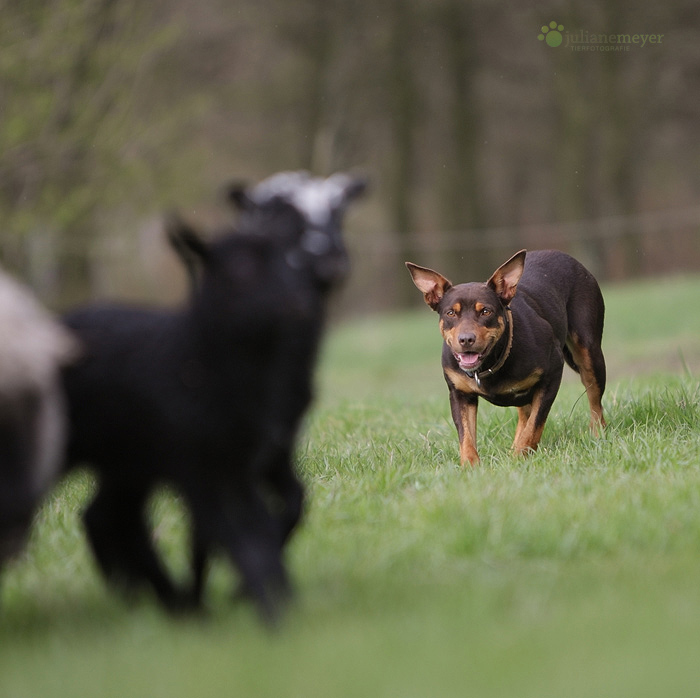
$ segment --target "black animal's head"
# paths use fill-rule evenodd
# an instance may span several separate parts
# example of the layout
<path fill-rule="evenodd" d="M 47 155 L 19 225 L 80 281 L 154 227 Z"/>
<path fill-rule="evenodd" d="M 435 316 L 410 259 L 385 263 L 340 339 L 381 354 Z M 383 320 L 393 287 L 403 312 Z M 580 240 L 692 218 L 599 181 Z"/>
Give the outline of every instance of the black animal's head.
<path fill-rule="evenodd" d="M 325 289 L 336 286 L 346 277 L 349 270 L 349 261 L 342 235 L 343 216 L 349 204 L 366 190 L 366 180 L 340 172 L 327 178 L 315 178 L 304 172 L 284 172 L 276 174 L 252 187 L 233 185 L 228 189 L 228 198 L 240 211 L 239 228 L 245 232 L 261 232 L 291 244 L 287 252 L 289 264 L 299 269 L 309 270 L 317 284 Z"/>
<path fill-rule="evenodd" d="M 242 232 L 230 228 L 220 231 L 212 241 L 205 241 L 190 225 L 175 217 L 171 217 L 168 223 L 168 237 L 179 255 L 196 274 L 198 281 L 195 287 L 192 302 L 198 318 L 210 325 L 220 326 L 221 333 L 233 333 L 238 338 L 256 335 L 269 341 L 272 332 L 282 332 L 285 324 L 311 313 L 310 299 L 313 295 L 310 283 L 293 269 L 286 258 L 286 247 L 270 236 Z"/>
<path fill-rule="evenodd" d="M 486 283 L 473 282 L 455 285 L 436 271 L 407 262 L 407 267 L 417 288 L 423 293 L 425 302 L 440 315 L 440 330 L 444 340 L 461 369 L 466 372 L 477 371 L 505 331 L 505 309 L 514 297 L 524 266 L 526 253 L 523 249 L 498 268 Z"/>

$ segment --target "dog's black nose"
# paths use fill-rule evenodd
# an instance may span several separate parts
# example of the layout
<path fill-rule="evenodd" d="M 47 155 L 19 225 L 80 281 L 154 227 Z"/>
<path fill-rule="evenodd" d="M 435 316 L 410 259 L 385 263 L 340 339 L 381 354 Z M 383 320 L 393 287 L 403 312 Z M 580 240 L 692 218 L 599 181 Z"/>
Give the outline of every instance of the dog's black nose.
<path fill-rule="evenodd" d="M 463 347 L 467 346 L 471 346 L 475 343 L 476 339 L 476 335 L 473 333 L 461 333 L 458 337 L 459 344 Z"/>

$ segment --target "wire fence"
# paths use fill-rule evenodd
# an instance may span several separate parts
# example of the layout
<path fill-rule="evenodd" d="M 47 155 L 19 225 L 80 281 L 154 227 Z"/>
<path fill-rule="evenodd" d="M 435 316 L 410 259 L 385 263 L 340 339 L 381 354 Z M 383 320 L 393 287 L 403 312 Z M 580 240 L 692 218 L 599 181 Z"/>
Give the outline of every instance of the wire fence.
<path fill-rule="evenodd" d="M 699 206 L 571 222 L 520 225 L 456 231 L 426 230 L 408 234 L 363 231 L 356 223 L 346 232 L 354 270 L 342 298 L 341 307 L 352 312 L 387 308 L 404 304 L 412 297 L 406 289 L 407 276 L 403 262 L 408 260 L 446 272 L 458 281 L 481 279 L 519 249 L 555 248 L 571 253 L 589 267 L 600 280 L 618 280 L 638 276 L 663 275 L 681 272 L 700 272 L 700 210 Z M 161 220 L 151 219 L 135 230 L 98 236 L 80 242 L 63 240 L 59 235 L 39 234 L 29 237 L 27 243 L 27 280 L 49 303 L 68 280 L 57 259 L 83 259 L 89 269 L 89 285 L 80 296 L 122 295 L 170 300 L 181 295 L 184 286 L 181 271 L 165 241 Z"/>
<path fill-rule="evenodd" d="M 454 281 L 482 280 L 498 265 L 520 249 L 540 249 L 553 248 L 568 252 L 582 261 L 601 281 L 622 280 L 635 277 L 700 272 L 700 206 L 631 215 L 612 216 L 576 222 L 535 224 L 455 231 L 427 231 L 406 235 L 396 233 L 379 236 L 357 236 L 351 240 L 354 268 L 347 304 L 369 309 L 402 304 L 409 296 L 402 291 L 405 273 L 403 262 L 407 260 L 439 269 Z"/>

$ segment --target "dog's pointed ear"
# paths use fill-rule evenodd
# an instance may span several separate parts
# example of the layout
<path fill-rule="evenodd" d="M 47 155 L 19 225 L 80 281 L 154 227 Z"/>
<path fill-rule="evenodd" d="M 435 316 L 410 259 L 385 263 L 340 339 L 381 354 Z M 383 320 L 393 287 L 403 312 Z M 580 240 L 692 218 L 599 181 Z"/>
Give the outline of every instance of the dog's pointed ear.
<path fill-rule="evenodd" d="M 521 250 L 498 268 L 487 282 L 487 285 L 495 291 L 503 303 L 507 306 L 515 296 L 516 290 L 524 269 L 526 254 L 526 250 Z"/>
<path fill-rule="evenodd" d="M 442 275 L 431 269 L 419 266 L 410 262 L 404 262 L 412 277 L 413 281 L 416 286 L 424 295 L 425 302 L 434 310 L 437 310 L 440 301 L 448 289 L 452 287 L 452 283 Z"/>

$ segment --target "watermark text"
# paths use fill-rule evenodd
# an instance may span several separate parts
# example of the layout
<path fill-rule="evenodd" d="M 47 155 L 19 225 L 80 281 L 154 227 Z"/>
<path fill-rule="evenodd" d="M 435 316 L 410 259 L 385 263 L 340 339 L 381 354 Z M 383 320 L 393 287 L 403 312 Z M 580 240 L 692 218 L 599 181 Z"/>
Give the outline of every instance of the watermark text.
<path fill-rule="evenodd" d="M 592 32 L 582 29 L 574 31 L 565 31 L 564 26 L 555 21 L 551 21 L 548 25 L 543 25 L 537 38 L 552 48 L 562 46 L 572 51 L 629 51 L 633 48 L 643 48 L 650 45 L 658 45 L 663 44 L 664 34 L 619 33 L 608 33 Z"/>

